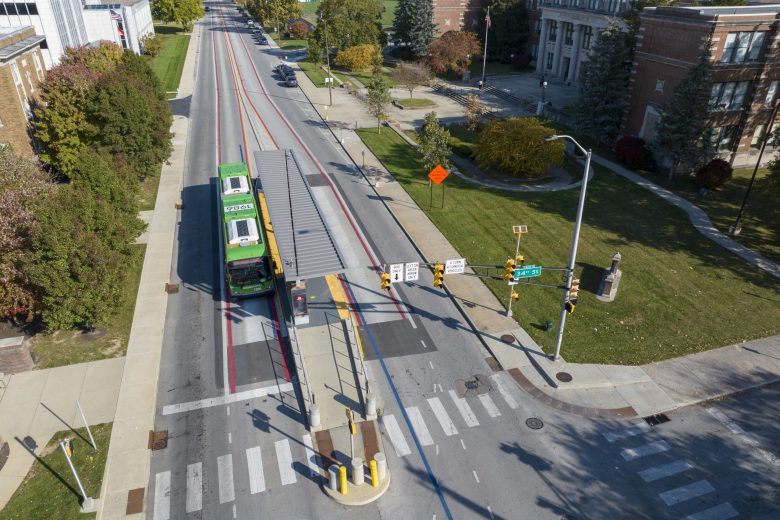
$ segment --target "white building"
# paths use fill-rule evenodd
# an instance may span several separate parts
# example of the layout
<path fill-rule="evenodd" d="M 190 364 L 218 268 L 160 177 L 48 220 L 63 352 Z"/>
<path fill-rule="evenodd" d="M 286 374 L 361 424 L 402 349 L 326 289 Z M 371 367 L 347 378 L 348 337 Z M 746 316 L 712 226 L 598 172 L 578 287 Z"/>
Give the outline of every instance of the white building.
<path fill-rule="evenodd" d="M 620 16 L 629 6 L 628 0 L 542 0 L 541 5 L 540 36 L 536 66 L 536 73 L 554 79 L 571 84 L 577 83 L 581 64 L 587 60 L 588 54 L 595 42 L 599 32 L 606 28 L 609 20 L 614 19 L 621 20 Z"/>
<path fill-rule="evenodd" d="M 47 70 L 56 65 L 67 47 L 77 47 L 101 40 L 108 40 L 139 53 L 140 49 L 139 41 L 142 36 L 153 31 L 149 0 L 114 0 L 112 4 L 93 0 L 88 4 L 84 4 L 79 0 L 34 0 L 23 3 L 0 0 L 0 27 L 11 27 L 34 26 L 37 35 L 44 36 L 45 40 L 40 43 Z"/>

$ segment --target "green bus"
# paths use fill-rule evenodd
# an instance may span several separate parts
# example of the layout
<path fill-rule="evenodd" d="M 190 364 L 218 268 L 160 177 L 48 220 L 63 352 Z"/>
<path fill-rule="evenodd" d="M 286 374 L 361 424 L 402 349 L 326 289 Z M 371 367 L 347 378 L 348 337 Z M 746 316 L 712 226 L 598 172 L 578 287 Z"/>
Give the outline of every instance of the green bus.
<path fill-rule="evenodd" d="M 258 207 L 254 197 L 252 182 L 245 163 L 226 163 L 218 166 L 221 219 L 224 254 L 224 263 L 226 279 L 231 297 L 244 297 L 255 296 L 273 292 L 274 286 L 272 277 L 273 273 L 269 263 L 267 242 L 259 217 Z"/>

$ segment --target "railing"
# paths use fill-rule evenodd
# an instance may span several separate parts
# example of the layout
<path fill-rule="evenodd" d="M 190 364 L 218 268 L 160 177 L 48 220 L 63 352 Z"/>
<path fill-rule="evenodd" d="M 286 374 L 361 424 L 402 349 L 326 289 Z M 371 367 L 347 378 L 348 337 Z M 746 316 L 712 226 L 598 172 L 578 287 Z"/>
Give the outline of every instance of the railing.
<path fill-rule="evenodd" d="M 304 400 L 308 399 L 307 409 L 309 409 L 314 402 L 314 397 L 311 391 L 311 387 L 309 381 L 308 374 L 301 350 L 299 344 L 297 336 L 297 331 L 294 325 L 288 329 L 292 332 L 289 335 L 291 350 L 295 359 L 296 371 L 299 372 L 298 377 L 299 383 L 304 394 Z"/>
<path fill-rule="evenodd" d="M 349 336 L 350 346 L 353 357 L 359 359 L 361 371 L 365 379 L 365 390 L 367 395 L 370 390 L 370 384 L 364 361 L 364 354 L 354 320 L 352 312 L 349 312 L 349 318 L 346 322 L 347 329 Z"/>

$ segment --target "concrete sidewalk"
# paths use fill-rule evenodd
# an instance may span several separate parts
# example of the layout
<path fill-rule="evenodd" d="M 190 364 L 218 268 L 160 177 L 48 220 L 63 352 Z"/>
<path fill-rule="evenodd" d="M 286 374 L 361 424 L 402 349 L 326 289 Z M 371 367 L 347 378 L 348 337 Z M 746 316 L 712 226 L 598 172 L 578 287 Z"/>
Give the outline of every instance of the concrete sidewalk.
<path fill-rule="evenodd" d="M 169 282 L 176 226 L 179 215 L 176 205 L 180 200 L 186 153 L 189 118 L 175 114 L 171 128 L 173 149 L 171 156 L 163 166 L 155 207 L 148 230 L 147 246 L 128 345 L 125 368 L 121 378 L 121 384 L 101 492 L 97 519 L 132 518 L 144 518 L 145 498 L 140 501 L 140 512 L 128 514 L 128 499 L 130 490 L 141 490 L 144 494 L 149 480 L 151 452 L 148 448 L 148 434 L 154 427 L 157 386 L 168 295 L 165 291 L 165 284 Z M 179 97 L 191 96 L 193 90 L 202 25 L 195 24 L 184 64 L 179 90 Z"/>
<path fill-rule="evenodd" d="M 22 442 L 37 455 L 41 454 L 55 432 L 80 428 L 84 425 L 76 404 L 78 399 L 90 426 L 113 421 L 119 390 L 119 384 L 125 364 L 125 357 L 20 373 L 8 377 L 6 390 L 0 399 L 0 435 L 9 445 L 9 457 L 0 474 L 0 510 L 4 507 L 22 482 L 36 460 Z M 86 490 L 93 496 L 97 496 L 99 489 Z M 109 446 L 98 446 L 102 450 L 107 450 Z"/>
<path fill-rule="evenodd" d="M 554 363 L 513 319 L 505 317 L 505 307 L 478 278 L 449 276 L 446 283 L 448 291 L 479 333 L 480 339 L 503 369 L 515 377 L 519 385 L 551 406 L 587 416 L 625 417 L 650 415 L 771 383 L 780 380 L 780 336 L 755 341 L 640 367 L 567 363 L 563 358 Z M 362 103 L 341 89 L 333 90 L 333 106 L 326 111 L 328 93 L 326 88 L 317 89 L 302 72 L 299 76 L 299 85 L 324 120 L 326 112 L 336 141 L 340 141 L 354 162 L 359 165 L 381 199 L 415 244 L 427 263 L 461 256 L 378 160 L 364 145 L 352 128 L 376 126 L 376 120 L 367 115 Z M 418 126 L 426 110 L 407 111 L 392 107 L 389 113 L 398 131 Z M 447 98 L 421 89 L 424 95 L 435 100 L 437 113 L 447 113 L 451 118 L 464 109 Z M 561 372 L 570 375 L 572 380 L 565 384 L 557 377 Z"/>

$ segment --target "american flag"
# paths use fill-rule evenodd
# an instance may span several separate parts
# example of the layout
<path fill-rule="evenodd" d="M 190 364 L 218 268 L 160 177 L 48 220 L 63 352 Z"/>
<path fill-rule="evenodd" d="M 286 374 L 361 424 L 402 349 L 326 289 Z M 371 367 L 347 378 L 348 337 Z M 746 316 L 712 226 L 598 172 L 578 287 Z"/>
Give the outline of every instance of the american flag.
<path fill-rule="evenodd" d="M 112 9 L 111 11 L 110 9 L 111 19 L 120 22 L 118 21 L 122 21 L 122 19 L 121 15 Z"/>

